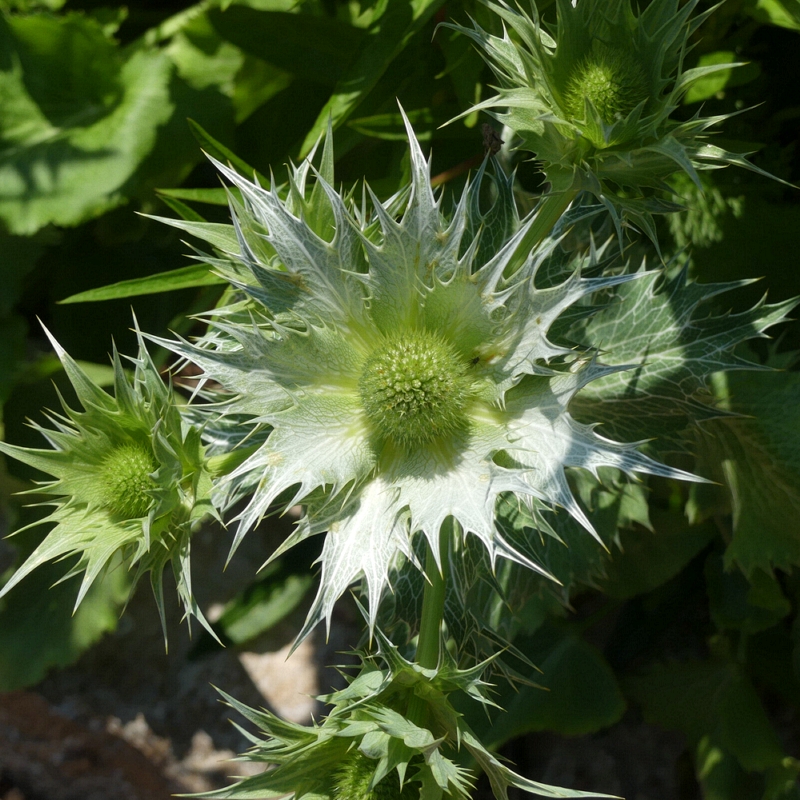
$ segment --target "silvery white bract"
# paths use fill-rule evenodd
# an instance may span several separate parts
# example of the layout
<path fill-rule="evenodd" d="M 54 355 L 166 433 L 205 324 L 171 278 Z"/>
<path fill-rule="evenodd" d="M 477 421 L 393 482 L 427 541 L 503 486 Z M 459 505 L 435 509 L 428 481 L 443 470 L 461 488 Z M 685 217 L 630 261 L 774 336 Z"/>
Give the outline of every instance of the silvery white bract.
<path fill-rule="evenodd" d="M 611 442 L 569 416 L 568 405 L 580 388 L 611 370 L 548 339 L 549 328 L 566 308 L 600 289 L 629 280 L 631 276 L 584 278 L 577 269 L 561 284 L 537 288 L 537 271 L 557 245 L 552 239 L 520 260 L 518 246 L 534 220 L 529 218 L 488 257 L 479 259 L 481 218 L 469 187 L 448 220 L 431 190 L 428 165 L 409 126 L 413 183 L 401 214 L 398 196 L 383 205 L 373 194 L 374 217 L 352 206 L 318 174 L 311 203 L 304 200 L 308 164 L 295 171 L 286 200 L 218 163 L 219 170 L 240 190 L 243 204 L 231 198 L 238 247 L 228 252 L 236 264 L 217 263 L 250 298 L 214 312 L 209 333 L 195 345 L 184 342 L 164 343 L 202 368 L 205 378 L 224 387 L 224 414 L 248 416 L 251 428 L 269 426 L 272 432 L 223 478 L 222 489 L 245 484 L 253 490 L 239 518 L 234 548 L 279 499 L 285 507 L 302 502 L 307 513 L 279 553 L 311 535 L 327 532 L 321 559 L 321 586 L 301 637 L 330 612 L 336 600 L 356 579 L 365 578 L 372 626 L 393 565 L 400 556 L 414 561 L 412 538 L 421 532 L 438 558 L 441 523 L 451 516 L 465 536 L 478 537 L 494 562 L 498 555 L 543 571 L 509 544 L 494 525 L 498 496 L 511 492 L 532 509 L 560 505 L 593 534 L 592 527 L 569 489 L 564 469 L 577 466 L 595 473 L 599 467 L 685 478 L 691 477 L 646 458 L 634 446 Z M 173 222 L 213 242 L 221 226 Z"/>

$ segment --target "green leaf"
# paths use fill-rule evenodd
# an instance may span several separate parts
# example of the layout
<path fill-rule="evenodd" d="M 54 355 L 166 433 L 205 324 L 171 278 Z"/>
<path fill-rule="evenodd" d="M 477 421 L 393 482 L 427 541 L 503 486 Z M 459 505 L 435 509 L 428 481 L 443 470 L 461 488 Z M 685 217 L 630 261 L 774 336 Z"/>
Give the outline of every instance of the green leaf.
<path fill-rule="evenodd" d="M 350 120 L 347 125 L 363 135 L 388 141 L 404 141 L 408 138 L 402 116 L 399 112 L 372 115 Z M 424 108 L 407 112 L 407 116 L 410 122 L 415 125 L 419 123 L 429 127 L 433 122 L 433 116 L 429 108 Z M 430 132 L 421 131 L 418 135 L 418 140 L 422 141 L 429 140 L 431 136 Z"/>
<path fill-rule="evenodd" d="M 706 561 L 705 572 L 711 615 L 714 622 L 721 630 L 739 630 L 747 634 L 752 634 L 770 628 L 791 612 L 791 604 L 783 594 L 779 584 L 772 575 L 758 570 L 751 574 L 752 585 L 735 567 L 732 571 L 724 571 L 722 557 L 712 553 Z"/>
<path fill-rule="evenodd" d="M 345 74 L 354 53 L 358 52 L 365 37 L 365 32 L 334 17 L 297 13 L 258 10 L 241 5 L 235 5 L 224 11 L 215 10 L 209 11 L 209 19 L 221 37 L 236 45 L 246 52 L 298 77 L 333 86 Z"/>
<path fill-rule="evenodd" d="M 718 711 L 721 728 L 721 739 L 724 744 L 736 757 L 743 769 L 750 771 L 760 771 L 780 764 L 784 756 L 782 745 L 752 685 L 745 676 L 737 676 L 731 680 L 719 698 Z"/>
<path fill-rule="evenodd" d="M 205 152 L 225 164 L 229 163 L 243 175 L 251 179 L 255 176 L 263 186 L 268 187 L 271 182 L 253 168 L 210 134 L 195 120 L 189 118 L 188 123 L 195 137 Z"/>
<path fill-rule="evenodd" d="M 63 577 L 63 564 L 43 565 L 0 601 L 0 627 L 3 645 L 0 649 L 0 691 L 7 691 L 38 683 L 52 667 L 63 667 L 73 662 L 105 633 L 114 630 L 130 586 L 131 574 L 118 566 L 108 570 L 103 580 L 95 582 L 74 614 L 72 610 L 79 583 L 77 578 L 51 585 Z"/>
<path fill-rule="evenodd" d="M 528 732 L 545 730 L 567 735 L 580 735 L 597 731 L 618 721 L 624 712 L 626 704 L 613 672 L 601 654 L 591 645 L 574 633 L 550 624 L 532 637 L 515 639 L 515 645 L 540 668 L 528 677 L 538 685 L 521 687 L 516 692 L 507 687 L 501 690 L 501 696 L 492 698 L 505 710 L 494 719 L 482 738 L 485 745 L 494 748 L 514 737 Z"/>
<path fill-rule="evenodd" d="M 608 554 L 596 540 L 586 537 L 584 528 L 561 508 L 534 519 L 516 502 L 510 500 L 499 504 L 497 523 L 512 546 L 539 564 L 563 585 L 563 597 L 567 598 L 576 587 L 596 584 L 606 573 Z M 626 481 L 617 470 L 603 468 L 599 472 L 599 480 L 587 472 L 576 470 L 570 474 L 570 482 L 594 528 L 609 551 L 619 540 L 621 530 L 637 524 L 646 530 L 651 529 L 645 492 L 641 485 Z M 509 564 L 498 571 L 498 577 L 508 584 L 511 594 L 494 598 L 495 613 L 504 616 L 506 606 L 515 594 L 519 598 L 512 605 L 518 609 L 520 601 L 545 586 L 552 590 L 552 581 L 535 576 L 524 566 Z M 484 562 L 474 574 L 479 575 L 491 568 Z M 550 525 L 551 535 L 542 534 Z M 470 603 L 475 595 L 470 591 Z"/>
<path fill-rule="evenodd" d="M 222 284 L 226 281 L 212 273 L 208 265 L 200 263 L 141 278 L 127 280 L 106 286 L 81 292 L 59 301 L 62 304 L 103 301 L 113 299 L 153 294 L 187 288 Z"/>
<path fill-rule="evenodd" d="M 745 374 L 716 375 L 714 381 L 715 391 L 726 409 L 743 415 L 742 417 L 713 420 L 703 425 L 698 440 L 698 472 L 721 482 L 725 488 L 716 493 L 693 488 L 689 510 L 697 519 L 719 510 L 732 512 L 733 536 L 725 555 L 726 568 L 736 563 L 748 577 L 758 570 L 768 573 L 775 568 L 789 570 L 800 563 L 800 533 L 797 528 L 797 519 L 800 512 L 800 421 L 797 414 L 797 403 L 800 396 L 800 374 L 792 372 L 765 372 L 759 374 L 757 382 Z"/>
<path fill-rule="evenodd" d="M 800 31 L 800 0 L 758 0 L 749 12 L 757 20 L 793 30 Z"/>
<path fill-rule="evenodd" d="M 269 629 L 297 607 L 313 584 L 312 574 L 298 574 L 279 569 L 280 562 L 272 562 L 264 578 L 249 588 L 238 597 L 228 603 L 216 625 L 231 642 L 238 645 L 250 640 Z"/>
<path fill-rule="evenodd" d="M 126 60 L 97 24 L 84 16 L 74 14 L 59 18 L 46 15 L 11 17 L 0 15 L 0 51 L 8 55 L 0 65 L 0 94 L 3 98 L 3 114 L 0 118 L 0 184 L 4 186 L 0 201 L 0 218 L 12 233 L 28 235 L 50 223 L 67 226 L 76 225 L 126 201 L 124 187 L 154 146 L 159 128 L 170 118 L 173 109 L 168 88 L 172 67 L 164 53 L 135 51 Z"/>
<path fill-rule="evenodd" d="M 626 599 L 651 591 L 671 579 L 718 534 L 712 523 L 692 526 L 687 523 L 683 515 L 654 508 L 650 512 L 653 529 L 620 530 L 619 552 L 614 551 L 606 569 L 606 576 L 598 581 L 603 591 L 611 597 Z"/>
<path fill-rule="evenodd" d="M 625 685 L 627 693 L 641 706 L 645 721 L 682 732 L 695 747 L 708 737 L 734 756 L 744 771 L 763 770 L 781 764 L 784 754 L 779 740 L 750 681 L 736 665 L 720 661 L 696 661 L 656 666 L 646 676 L 629 679 Z"/>
<path fill-rule="evenodd" d="M 800 760 L 788 757 L 783 760 L 780 766 L 771 768 L 767 772 L 766 790 L 762 800 L 800 800 Z"/>
<path fill-rule="evenodd" d="M 245 61 L 242 68 L 236 76 L 236 82 L 232 99 L 235 111 L 235 120 L 237 124 L 243 122 L 253 113 L 275 96 L 291 85 L 295 79 L 291 74 L 250 55 L 246 55 Z"/>
<path fill-rule="evenodd" d="M 158 194 L 165 197 L 169 197 L 181 200 L 220 206 L 228 206 L 228 194 L 224 188 L 205 189 L 180 188 L 174 189 L 159 189 Z M 238 190 L 234 187 L 230 191 L 237 195 Z"/>
<path fill-rule="evenodd" d="M 182 201 L 176 198 L 163 195 L 162 200 L 167 206 L 184 220 L 198 222 L 206 222 L 205 218 Z"/>
<path fill-rule="evenodd" d="M 222 39 L 211 24 L 207 13 L 196 13 L 175 34 L 165 50 L 175 64 L 180 75 L 192 88 L 201 90 L 212 86 L 230 97 L 233 93 L 235 80 L 245 61 L 245 57 L 239 48 Z"/>
<path fill-rule="evenodd" d="M 153 219 L 184 231 L 211 244 L 215 247 L 225 252 L 239 253 L 239 243 L 233 226 L 229 224 L 189 221 L 148 215 Z"/>
<path fill-rule="evenodd" d="M 106 387 L 113 386 L 115 377 L 115 372 L 113 366 L 106 364 L 98 364 L 79 360 L 75 362 L 88 378 L 93 383 L 100 387 Z M 59 369 L 63 369 L 63 365 L 58 361 Z"/>
<path fill-rule="evenodd" d="M 730 87 L 741 85 L 754 79 L 760 74 L 760 69 L 757 64 L 739 65 L 732 63 L 737 61 L 734 51 L 721 50 L 701 55 L 696 69 L 684 74 L 683 80 L 686 81 L 697 73 L 701 73 L 701 77 L 693 79 L 684 99 L 684 103 L 689 104 L 703 101 L 712 97 Z"/>
<path fill-rule="evenodd" d="M 330 98 L 321 111 L 306 137 L 301 148 L 301 156 L 306 156 L 325 130 L 330 121 L 335 129 L 347 120 L 358 105 L 375 86 L 390 64 L 442 4 L 445 0 L 383 0 L 379 4 L 381 11 L 372 22 L 368 32 L 352 62 L 336 85 Z"/>

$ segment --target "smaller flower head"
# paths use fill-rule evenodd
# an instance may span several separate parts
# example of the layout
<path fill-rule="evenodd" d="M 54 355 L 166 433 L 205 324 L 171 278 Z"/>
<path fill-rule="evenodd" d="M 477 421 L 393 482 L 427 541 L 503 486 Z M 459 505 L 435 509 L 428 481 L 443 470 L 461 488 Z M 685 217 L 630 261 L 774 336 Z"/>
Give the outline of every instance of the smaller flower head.
<path fill-rule="evenodd" d="M 75 555 L 80 558 L 69 574 L 85 573 L 76 602 L 77 608 L 91 585 L 118 552 L 137 571 L 136 578 L 149 571 L 163 621 L 161 578 L 164 568 L 171 562 L 187 615 L 192 615 L 207 625 L 192 596 L 189 562 L 189 540 L 199 521 L 213 510 L 209 500 L 211 482 L 205 468 L 199 432 L 184 424 L 169 387 L 165 385 L 141 341 L 132 383 L 125 373 L 119 354 L 113 352 L 114 396 L 96 386 L 75 361 L 50 337 L 84 410 L 77 412 L 64 405 L 64 416 L 52 415 L 55 430 L 35 425 L 53 447 L 49 450 L 28 449 L 0 442 L 1 452 L 56 478 L 33 491 L 52 497 L 53 512 L 36 524 L 53 524 L 52 530 L 1 590 L 1 597 L 43 562 Z"/>
<path fill-rule="evenodd" d="M 511 786 L 538 797 L 559 798 L 601 798 L 610 796 L 547 785 L 526 779 L 509 768 L 483 746 L 451 703 L 450 695 L 458 691 L 488 706 L 493 704 L 486 696 L 487 684 L 481 679 L 487 662 L 460 671 L 444 649 L 443 663 L 436 669 L 424 669 L 403 659 L 389 643 L 381 637 L 381 653 L 387 665 L 381 668 L 368 661 L 345 689 L 321 698 L 331 709 L 321 723 L 309 727 L 286 722 L 267 711 L 251 709 L 223 694 L 229 705 L 258 727 L 261 736 L 250 736 L 253 746 L 241 759 L 274 765 L 272 769 L 215 792 L 209 792 L 203 797 L 231 800 L 292 794 L 294 800 L 412 800 L 419 798 L 466 800 L 473 796 L 475 774 L 461 765 L 460 750 L 466 751 L 489 780 L 493 794 L 499 800 L 507 797 Z"/>
<path fill-rule="evenodd" d="M 475 23 L 473 28 L 447 25 L 471 37 L 500 81 L 499 93 L 469 110 L 486 109 L 522 138 L 521 148 L 535 153 L 553 189 L 570 197 L 582 190 L 591 192 L 610 210 L 619 231 L 621 218 L 629 218 L 656 243 L 652 214 L 680 208 L 653 195 L 654 189 L 673 193 L 665 180 L 683 171 L 700 187 L 697 171 L 734 164 L 767 175 L 742 157 L 706 143 L 706 131 L 725 117 L 695 117 L 683 122 L 671 118 L 691 85 L 708 74 L 739 65 L 722 64 L 684 70 L 683 64 L 691 36 L 711 11 L 691 17 L 698 0 L 654 0 L 636 15 L 629 0 L 557 0 L 557 24 L 551 28 L 543 24 L 532 1 L 531 16 L 500 1 L 486 3 L 505 23 L 502 37 L 490 34 Z"/>

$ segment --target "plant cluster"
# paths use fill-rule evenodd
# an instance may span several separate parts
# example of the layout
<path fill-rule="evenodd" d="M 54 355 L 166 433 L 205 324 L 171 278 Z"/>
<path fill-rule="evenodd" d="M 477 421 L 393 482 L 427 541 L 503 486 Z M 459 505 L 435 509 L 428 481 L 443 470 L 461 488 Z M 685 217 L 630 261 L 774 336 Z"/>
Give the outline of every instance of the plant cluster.
<path fill-rule="evenodd" d="M 435 188 L 458 175 L 432 176 L 411 116 L 400 109 L 386 138 L 402 149 L 406 178 L 399 186 L 337 185 L 334 128 L 350 115 L 345 91 L 335 92 L 306 137 L 285 181 L 260 175 L 194 122 L 225 189 L 167 191 L 167 202 L 179 217 L 151 217 L 201 241 L 193 266 L 73 296 L 79 302 L 198 285 L 225 287 L 198 306 L 174 336 L 136 331 L 138 354 L 127 361 L 114 351 L 110 377 L 73 360 L 48 332 L 75 399 L 36 428 L 49 449 L 0 442 L 1 453 L 51 477 L 27 491 L 50 512 L 24 528 L 48 525 L 46 535 L 7 577 L 0 598 L 6 603 L 52 560 L 71 559 L 63 579 L 81 576 L 75 610 L 113 573 L 131 574 L 130 592 L 147 572 L 167 637 L 163 573 L 170 564 L 182 608 L 216 638 L 226 633 L 205 619 L 192 587 L 191 541 L 201 525 L 223 522 L 232 535 L 230 554 L 270 516 L 300 505 L 302 516 L 270 561 L 317 537 L 319 584 L 296 643 L 331 623 L 334 607 L 349 590 L 355 592 L 365 628 L 346 687 L 322 698 L 328 713 L 312 726 L 297 725 L 225 698 L 259 730 L 246 757 L 270 769 L 211 794 L 218 799 L 293 796 L 298 800 L 434 800 L 471 797 L 482 774 L 499 800 L 512 788 L 541 797 L 608 797 L 539 783 L 497 758 L 495 747 L 517 732 L 546 727 L 530 664 L 542 660 L 548 680 L 571 669 L 588 669 L 586 680 L 613 685 L 599 724 L 572 710 L 576 733 L 618 720 L 624 704 L 606 666 L 569 620 L 569 603 L 588 585 L 620 602 L 669 585 L 684 568 L 702 558 L 717 632 L 709 660 L 660 665 L 630 679 L 626 688 L 649 718 L 686 732 L 707 797 L 733 798 L 742 785 L 765 800 L 796 797 L 800 763 L 786 755 L 757 697 L 748 670 L 765 632 L 773 637 L 797 609 L 800 543 L 790 510 L 800 503 L 792 404 L 799 387 L 790 357 L 773 347 L 764 358 L 759 341 L 792 311 L 792 299 L 728 312 L 726 294 L 747 282 L 700 282 L 687 250 L 666 245 L 660 214 L 676 215 L 688 229 L 702 190 L 720 207 L 706 172 L 742 166 L 763 181 L 770 175 L 709 137 L 731 114 L 681 113 L 688 96 L 740 66 L 724 58 L 686 67 L 710 10 L 698 13 L 698 1 L 652 0 L 639 11 L 627 0 L 558 0 L 525 10 L 494 2 L 475 8 L 471 27 L 445 21 L 436 35 L 474 43 L 497 82 L 497 95 L 453 112 L 453 121 L 485 111 L 503 128 L 459 190 Z M 167 56 L 141 42 L 122 58 L 93 21 L 87 47 L 158 91 Z M 7 14 L 0 28 L 23 67 L 42 29 L 68 36 L 87 19 Z M 84 193 L 67 218 L 40 197 L 8 213 L 12 233 L 31 234 L 40 223 L 73 224 L 100 207 Z M 88 138 L 122 135 L 132 109 L 92 72 L 91 91 L 114 108 L 86 130 Z M 197 37 L 208 23 L 247 47 L 248 4 L 236 4 L 185 25 Z M 519 154 L 536 160 L 547 183 L 535 198 L 510 167 Z M 707 680 L 717 689 L 669 718 L 676 684 L 702 687 Z M 372 6 L 346 36 L 388 35 L 389 23 Z M 208 221 L 186 202 L 221 202 L 229 207 L 229 221 Z M 180 64 L 198 92 L 204 72 L 174 40 Z M 315 42 L 341 24 L 310 15 L 307 34 Z M 105 191 L 104 209 L 120 202 L 128 164 Z M 420 2 L 407 26 L 416 33 L 438 6 Z M 255 80 L 274 87 L 281 77 L 250 64 Z M 717 543 L 714 524 L 730 512 L 734 527 Z M 487 725 L 495 706 L 511 705 L 505 724 Z M 194 385 L 188 401 L 173 385 L 188 374 Z M 359 58 L 375 60 L 374 42 L 360 41 Z M 743 744 L 741 726 L 755 726 L 757 745 Z M 171 373 L 158 369 L 150 350 L 171 362 Z M 789 682 L 800 698 L 797 664 Z M 797 621 L 789 639 L 800 654 Z M 771 503 L 773 518 L 755 532 Z M 74 129 L 64 142 L 82 146 Z"/>

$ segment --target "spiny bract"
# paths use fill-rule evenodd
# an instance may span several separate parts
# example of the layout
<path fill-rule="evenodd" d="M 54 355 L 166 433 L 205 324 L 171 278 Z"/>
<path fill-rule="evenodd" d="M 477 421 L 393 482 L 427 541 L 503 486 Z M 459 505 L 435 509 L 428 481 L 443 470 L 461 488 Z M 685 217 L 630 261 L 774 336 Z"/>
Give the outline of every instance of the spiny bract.
<path fill-rule="evenodd" d="M 218 163 L 219 170 L 238 188 L 245 203 L 231 202 L 238 247 L 216 263 L 250 298 L 213 313 L 210 332 L 197 343 L 162 342 L 201 367 L 205 376 L 227 390 L 225 414 L 248 415 L 254 426 L 271 426 L 271 434 L 226 475 L 221 488 L 245 484 L 253 492 L 239 519 L 234 548 L 279 498 L 286 507 L 303 502 L 307 513 L 279 553 L 310 535 L 326 532 L 320 589 L 301 637 L 332 610 L 335 601 L 357 578 L 365 577 L 372 625 L 392 566 L 400 555 L 414 562 L 412 538 L 421 532 L 439 558 L 439 531 L 446 518 L 453 517 L 465 535 L 478 537 L 494 562 L 499 555 L 542 571 L 504 539 L 494 522 L 499 495 L 510 491 L 531 507 L 559 505 L 594 532 L 566 482 L 565 468 L 580 467 L 594 472 L 602 466 L 669 476 L 688 477 L 643 456 L 634 446 L 608 441 L 571 417 L 566 408 L 581 387 L 612 370 L 548 339 L 549 328 L 566 308 L 598 290 L 629 280 L 631 276 L 584 278 L 575 270 L 560 284 L 537 289 L 537 272 L 558 244 L 551 240 L 525 257 L 513 275 L 505 274 L 532 220 L 527 221 L 480 264 L 476 187 L 466 189 L 449 221 L 430 187 L 429 167 L 409 126 L 413 182 L 401 215 L 395 198 L 383 205 L 373 194 L 374 221 L 350 207 L 320 174 L 312 196 L 323 202 L 329 216 L 303 202 L 308 165 L 296 170 L 287 201 Z M 201 235 L 215 235 L 196 223 L 172 222 Z"/>

